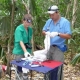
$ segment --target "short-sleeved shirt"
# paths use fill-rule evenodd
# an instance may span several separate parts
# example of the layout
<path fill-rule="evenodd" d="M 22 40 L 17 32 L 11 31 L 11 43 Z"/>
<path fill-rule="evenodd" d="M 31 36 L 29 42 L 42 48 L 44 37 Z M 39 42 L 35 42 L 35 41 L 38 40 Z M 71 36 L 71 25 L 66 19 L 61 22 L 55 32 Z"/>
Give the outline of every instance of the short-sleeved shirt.
<path fill-rule="evenodd" d="M 32 35 L 32 28 L 30 27 L 28 27 L 28 31 L 26 30 L 23 24 L 22 24 L 18 26 L 15 31 L 14 36 L 14 43 L 13 54 L 24 54 L 24 52 L 21 47 L 20 45 L 20 41 L 24 42 L 22 43 L 27 43 L 31 41 Z M 29 53 L 30 52 L 31 54 L 31 49 L 27 49 Z"/>
<path fill-rule="evenodd" d="M 54 22 L 52 19 L 48 19 L 46 23 L 43 28 L 43 32 L 44 31 L 56 32 L 66 34 L 70 34 L 71 36 L 71 32 L 70 23 L 66 18 L 62 17 L 61 17 L 57 23 L 55 25 Z M 50 38 L 50 45 L 64 46 L 65 43 L 65 39 L 60 37 L 61 36 L 55 36 L 54 38 Z"/>

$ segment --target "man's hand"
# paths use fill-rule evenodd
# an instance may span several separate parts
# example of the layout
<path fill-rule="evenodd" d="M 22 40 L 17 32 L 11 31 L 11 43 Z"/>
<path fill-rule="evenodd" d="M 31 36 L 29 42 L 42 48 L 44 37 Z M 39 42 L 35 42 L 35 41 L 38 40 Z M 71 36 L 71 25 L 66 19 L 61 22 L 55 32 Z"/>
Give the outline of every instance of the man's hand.
<path fill-rule="evenodd" d="M 25 58 L 30 57 L 32 55 L 30 53 L 26 51 L 24 54 Z"/>
<path fill-rule="evenodd" d="M 58 32 L 51 32 L 50 35 L 50 37 L 53 37 L 58 36 Z"/>
<path fill-rule="evenodd" d="M 47 35 L 50 36 L 50 32 L 49 31 L 44 33 Z"/>

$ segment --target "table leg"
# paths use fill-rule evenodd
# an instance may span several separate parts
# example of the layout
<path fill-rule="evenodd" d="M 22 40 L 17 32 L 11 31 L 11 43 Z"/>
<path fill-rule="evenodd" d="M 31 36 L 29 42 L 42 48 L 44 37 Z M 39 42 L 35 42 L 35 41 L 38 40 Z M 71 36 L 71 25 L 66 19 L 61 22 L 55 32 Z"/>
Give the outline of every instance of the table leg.
<path fill-rule="evenodd" d="M 60 78 L 60 80 L 62 80 L 63 76 L 63 64 L 61 67 Z"/>
<path fill-rule="evenodd" d="M 11 80 L 11 63 L 10 65 L 10 80 Z"/>
<path fill-rule="evenodd" d="M 32 70 L 30 70 L 30 80 L 32 80 Z"/>
<path fill-rule="evenodd" d="M 50 76 L 49 78 L 50 74 L 49 72 L 45 74 L 44 75 L 44 80 L 50 80 Z"/>

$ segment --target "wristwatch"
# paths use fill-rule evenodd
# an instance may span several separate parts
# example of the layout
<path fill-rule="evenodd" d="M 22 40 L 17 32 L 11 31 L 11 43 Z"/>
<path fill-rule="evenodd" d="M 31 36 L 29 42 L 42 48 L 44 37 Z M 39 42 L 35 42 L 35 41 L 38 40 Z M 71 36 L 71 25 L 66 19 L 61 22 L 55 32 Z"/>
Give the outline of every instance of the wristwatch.
<path fill-rule="evenodd" d="M 58 33 L 58 36 L 60 36 L 60 33 Z"/>

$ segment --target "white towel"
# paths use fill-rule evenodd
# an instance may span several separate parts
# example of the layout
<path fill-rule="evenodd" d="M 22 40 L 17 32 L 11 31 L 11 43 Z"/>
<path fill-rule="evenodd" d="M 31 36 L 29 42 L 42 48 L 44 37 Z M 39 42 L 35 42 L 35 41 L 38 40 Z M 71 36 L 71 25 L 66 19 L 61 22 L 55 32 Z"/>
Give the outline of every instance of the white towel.
<path fill-rule="evenodd" d="M 40 60 L 40 57 L 42 61 L 46 60 L 47 59 L 46 55 L 50 47 L 50 37 L 47 35 L 46 34 L 44 41 L 44 47 L 46 47 L 42 50 L 38 50 L 33 52 L 35 58 L 36 56 L 37 60 L 39 58 Z M 46 59 L 45 60 L 45 58 L 46 58 Z"/>

